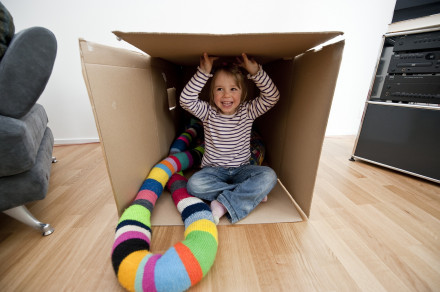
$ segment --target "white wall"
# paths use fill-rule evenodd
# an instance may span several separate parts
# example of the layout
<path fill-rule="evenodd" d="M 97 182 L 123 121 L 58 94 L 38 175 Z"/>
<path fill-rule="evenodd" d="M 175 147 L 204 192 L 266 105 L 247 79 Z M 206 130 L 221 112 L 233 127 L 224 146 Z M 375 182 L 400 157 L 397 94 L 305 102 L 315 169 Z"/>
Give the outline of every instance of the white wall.
<path fill-rule="evenodd" d="M 54 134 L 56 144 L 98 141 L 98 135 L 81 70 L 79 51 L 78 38 L 112 46 L 137 50 L 124 42 L 118 42 L 111 32 L 112 30 L 131 31 L 216 33 L 323 31 L 344 31 L 346 44 L 326 135 L 353 135 L 357 133 L 365 101 L 381 43 L 381 38 L 392 18 L 395 0 L 309 0 L 305 1 L 265 0 L 242 1 L 234 0 L 211 1 L 151 0 L 78 0 L 74 1 L 60 0 L 1 0 L 13 16 L 17 31 L 32 26 L 43 26 L 53 31 L 58 40 L 58 53 L 52 76 L 39 102 L 45 107 L 50 120 L 49 124 Z"/>

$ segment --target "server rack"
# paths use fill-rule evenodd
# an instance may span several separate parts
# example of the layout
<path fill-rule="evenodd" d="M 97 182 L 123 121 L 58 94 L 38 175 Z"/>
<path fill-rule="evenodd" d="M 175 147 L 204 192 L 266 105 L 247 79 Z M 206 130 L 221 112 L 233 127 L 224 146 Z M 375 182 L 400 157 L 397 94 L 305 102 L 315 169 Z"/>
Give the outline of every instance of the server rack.
<path fill-rule="evenodd" d="M 440 184 L 440 26 L 393 33 L 384 34 L 382 46 L 371 83 L 358 133 L 350 160 L 360 160 L 386 167 L 435 182 Z"/>

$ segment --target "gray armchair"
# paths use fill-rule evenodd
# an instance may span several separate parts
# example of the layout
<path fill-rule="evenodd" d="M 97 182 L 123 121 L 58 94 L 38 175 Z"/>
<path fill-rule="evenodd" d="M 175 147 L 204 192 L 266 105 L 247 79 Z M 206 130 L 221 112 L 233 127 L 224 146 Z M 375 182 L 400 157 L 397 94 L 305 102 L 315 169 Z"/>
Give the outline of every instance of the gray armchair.
<path fill-rule="evenodd" d="M 44 235 L 50 235 L 54 230 L 49 224 L 41 223 L 29 212 L 25 205 L 30 202 L 44 199 L 48 190 L 49 180 L 52 161 L 52 153 L 54 140 L 51 130 L 47 127 L 48 119 L 44 107 L 36 103 L 45 88 L 52 71 L 57 51 L 57 42 L 52 32 L 42 27 L 34 27 L 20 31 L 16 35 L 12 24 L 12 36 L 9 41 L 3 36 L 3 57 L 0 53 L 0 210 L 20 221 L 42 231 Z M 4 24 L 13 20 L 0 13 Z M 11 27 L 9 22 L 9 29 L 2 29 L 0 33 L 11 33 Z M 0 12 L 8 13 L 0 1 Z"/>

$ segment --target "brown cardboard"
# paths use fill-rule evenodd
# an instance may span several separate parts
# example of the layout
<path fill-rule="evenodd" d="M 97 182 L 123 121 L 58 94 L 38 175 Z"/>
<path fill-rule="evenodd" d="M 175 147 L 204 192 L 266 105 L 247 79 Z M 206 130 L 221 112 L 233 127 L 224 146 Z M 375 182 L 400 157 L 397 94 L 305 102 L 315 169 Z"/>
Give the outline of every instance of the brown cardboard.
<path fill-rule="evenodd" d="M 306 53 L 295 59 L 291 90 L 288 109 L 283 145 L 282 155 L 278 157 L 281 163 L 277 173 L 281 181 L 305 214 L 309 216 L 317 170 L 332 100 L 341 59 L 334 56 L 341 56 L 343 51 L 343 43 L 339 43 L 329 47 L 325 47 L 320 51 Z M 267 124 L 267 120 L 271 116 L 266 116 L 261 120 Z"/>
<path fill-rule="evenodd" d="M 179 107 L 170 111 L 170 96 L 177 96 L 198 63 L 201 54 L 206 51 L 210 54 L 231 57 L 246 52 L 262 64 L 280 90 L 282 98 L 275 107 L 256 121 L 266 143 L 267 151 L 266 161 L 276 172 L 285 189 L 279 183 L 269 195 L 269 202 L 262 204 L 240 223 L 293 222 L 303 220 L 291 199 L 292 197 L 307 217 L 310 213 L 310 209 L 319 158 L 343 50 L 344 43 L 340 42 L 326 46 L 317 52 L 312 48 L 342 33 L 339 32 L 263 34 L 217 35 L 138 33 L 113 32 L 120 38 L 143 50 L 145 54 L 118 49 L 80 40 L 80 47 L 84 78 L 87 86 L 106 160 L 116 202 L 120 214 L 130 204 L 147 174 L 155 164 L 168 155 L 168 149 L 178 130 L 181 113 Z M 169 194 L 165 193 L 158 200 L 152 219 L 153 225 L 182 224 L 177 211 L 172 204 Z"/>
<path fill-rule="evenodd" d="M 90 98 L 108 169 L 117 206 L 120 213 L 130 203 L 150 169 L 163 157 L 167 155 L 169 146 L 175 135 L 175 128 L 173 118 L 173 114 L 168 108 L 166 85 L 161 74 L 151 69 L 157 67 L 166 72 L 168 66 L 158 59 L 152 59 L 144 55 L 88 42 L 80 41 L 83 72 Z M 172 71 L 167 75 L 172 78 Z M 155 87 L 148 85 L 155 82 Z"/>
<path fill-rule="evenodd" d="M 291 222 L 298 222 L 303 220 L 303 218 L 296 208 L 290 197 L 279 183 L 278 183 L 268 196 L 268 201 L 259 205 L 252 211 L 250 215 L 237 223 L 238 224 L 251 224 L 268 223 Z M 166 190 L 157 201 L 152 215 L 151 220 L 153 226 L 162 225 L 183 225 L 182 219 L 173 202 L 169 193 Z M 229 225 L 230 223 L 224 216 L 220 221 L 219 225 Z"/>
<path fill-rule="evenodd" d="M 294 57 L 341 34 L 341 32 L 301 33 L 274 33 L 234 34 L 201 34 L 167 33 L 124 32 L 116 31 L 112 32 L 119 38 L 129 43 L 153 57 L 159 57 L 179 65 L 198 65 L 200 56 L 203 52 L 207 52 L 211 55 L 220 56 L 238 56 L 243 52 L 255 57 L 259 63 L 264 64 L 279 59 Z"/>

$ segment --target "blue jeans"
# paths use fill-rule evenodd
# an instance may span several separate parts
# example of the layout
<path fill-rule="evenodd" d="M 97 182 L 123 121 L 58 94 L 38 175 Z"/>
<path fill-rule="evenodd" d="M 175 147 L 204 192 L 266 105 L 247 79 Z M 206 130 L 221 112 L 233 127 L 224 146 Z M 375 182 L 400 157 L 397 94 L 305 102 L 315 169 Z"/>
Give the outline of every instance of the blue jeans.
<path fill-rule="evenodd" d="M 276 184 L 277 180 L 276 173 L 270 168 L 266 166 L 250 165 L 241 165 L 243 166 L 230 168 L 214 167 L 205 167 L 191 176 L 187 185 L 187 189 L 190 194 L 201 199 L 209 201 L 217 200 L 224 205 L 228 212 L 227 216 L 230 219 L 231 223 L 235 223 L 248 215 L 268 194 Z"/>

